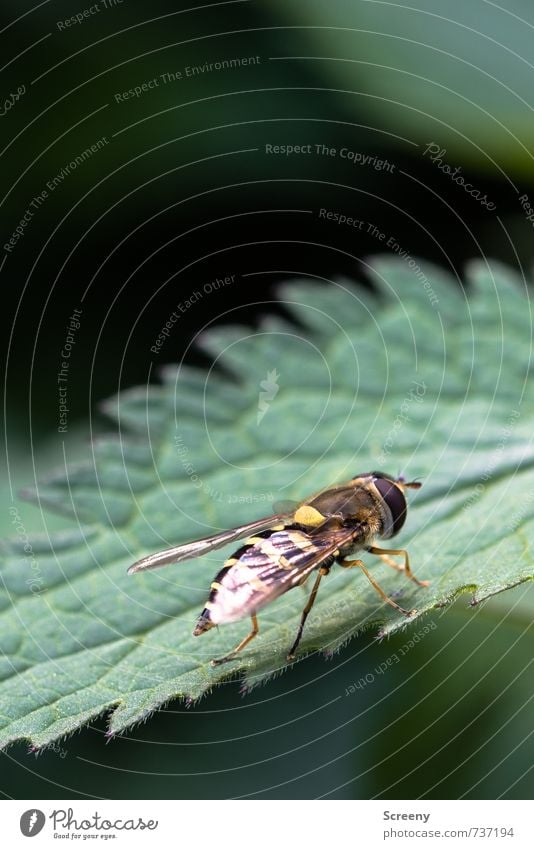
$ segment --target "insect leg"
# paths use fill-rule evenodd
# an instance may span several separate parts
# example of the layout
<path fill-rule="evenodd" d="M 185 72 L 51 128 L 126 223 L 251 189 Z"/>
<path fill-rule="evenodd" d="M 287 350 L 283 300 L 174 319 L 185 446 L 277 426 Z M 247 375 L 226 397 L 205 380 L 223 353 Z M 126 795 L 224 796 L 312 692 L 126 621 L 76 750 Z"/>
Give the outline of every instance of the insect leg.
<path fill-rule="evenodd" d="M 319 571 L 307 603 L 303 610 L 296 638 L 287 656 L 287 660 L 290 661 L 294 659 L 295 653 L 301 639 L 305 622 L 309 613 L 312 608 L 315 601 L 321 580 L 322 577 L 328 574 L 329 570 L 327 567 L 321 567 Z"/>
<path fill-rule="evenodd" d="M 252 630 L 236 647 L 236 648 L 223 658 L 211 660 L 211 666 L 217 666 L 234 659 L 238 652 L 239 652 L 256 636 L 259 631 L 259 628 L 256 614 L 252 614 L 251 618 L 252 624 Z"/>
<path fill-rule="evenodd" d="M 412 616 L 417 612 L 415 609 L 408 611 L 403 608 L 390 598 L 383 590 L 374 579 L 361 560 L 356 560 L 354 561 L 346 561 L 341 564 L 344 568 L 348 568 L 359 567 L 364 573 L 377 593 L 379 594 L 384 601 L 403 614 L 407 616 Z"/>
<path fill-rule="evenodd" d="M 387 564 L 399 571 L 403 571 L 409 579 L 413 581 L 422 587 L 429 586 L 430 582 L 418 580 L 411 570 L 408 553 L 406 550 L 387 550 L 371 546 L 366 549 L 371 553 L 380 556 Z M 400 566 L 388 555 L 392 554 L 404 556 L 404 566 Z"/>
<path fill-rule="evenodd" d="M 303 592 L 306 593 L 306 584 L 308 581 L 310 577 L 311 572 L 310 574 L 304 576 L 304 578 L 298 582 L 297 586 L 300 587 Z"/>

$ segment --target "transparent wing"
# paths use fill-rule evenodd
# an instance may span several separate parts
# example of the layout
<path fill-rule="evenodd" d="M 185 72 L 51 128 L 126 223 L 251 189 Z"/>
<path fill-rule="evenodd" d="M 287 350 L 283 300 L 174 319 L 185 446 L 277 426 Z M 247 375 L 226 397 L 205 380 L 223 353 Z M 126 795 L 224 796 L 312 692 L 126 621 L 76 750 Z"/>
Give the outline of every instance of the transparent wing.
<path fill-rule="evenodd" d="M 278 547 L 276 538 L 280 538 L 281 554 L 285 561 L 284 565 L 280 564 L 280 559 L 271 555 L 271 562 L 262 567 L 258 564 L 262 579 L 272 586 L 281 585 L 286 589 L 295 586 L 306 578 L 312 570 L 317 568 L 329 558 L 336 555 L 337 551 L 351 541 L 358 532 L 353 529 L 340 528 L 326 533 L 324 531 L 308 534 L 302 531 L 298 532 L 299 543 L 295 545 L 296 536 L 288 532 L 287 547 L 285 551 L 284 530 L 270 538 L 274 548 Z M 250 567 L 255 567 L 251 562 Z"/>
<path fill-rule="evenodd" d="M 278 513 L 208 537 L 151 554 L 139 560 L 127 569 L 128 574 L 159 568 L 171 564 L 179 563 L 202 555 L 256 532 L 287 523 L 292 517 L 292 513 Z"/>
<path fill-rule="evenodd" d="M 358 530 L 342 528 L 326 531 L 309 533 L 289 527 L 246 546 L 229 561 L 216 577 L 209 599 L 209 607 L 205 612 L 211 622 L 217 624 L 238 619 L 249 613 L 255 612 L 287 591 L 303 582 L 310 573 L 324 564 L 330 564 L 340 549 L 358 535 Z"/>

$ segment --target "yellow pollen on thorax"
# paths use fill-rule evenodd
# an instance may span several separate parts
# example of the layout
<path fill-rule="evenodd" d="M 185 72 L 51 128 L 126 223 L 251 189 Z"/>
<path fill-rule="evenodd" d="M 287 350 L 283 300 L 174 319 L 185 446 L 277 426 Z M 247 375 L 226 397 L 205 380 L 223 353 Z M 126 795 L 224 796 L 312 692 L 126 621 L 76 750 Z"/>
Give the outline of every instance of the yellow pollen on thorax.
<path fill-rule="evenodd" d="M 321 524 L 325 521 L 325 517 L 315 508 L 309 505 L 303 505 L 297 509 L 294 515 L 294 520 L 297 524 L 301 524 L 308 527 L 315 527 Z"/>

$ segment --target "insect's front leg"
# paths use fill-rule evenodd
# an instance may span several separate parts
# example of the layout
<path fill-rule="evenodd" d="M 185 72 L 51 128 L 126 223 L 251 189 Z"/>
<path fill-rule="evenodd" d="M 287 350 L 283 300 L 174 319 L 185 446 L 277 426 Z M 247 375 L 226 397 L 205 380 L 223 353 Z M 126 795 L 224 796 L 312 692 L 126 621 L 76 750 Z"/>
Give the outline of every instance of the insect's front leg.
<path fill-rule="evenodd" d="M 430 585 L 430 581 L 421 581 L 415 576 L 411 570 L 408 552 L 406 550 L 396 549 L 381 549 L 370 545 L 366 550 L 370 553 L 377 555 L 390 566 L 398 571 L 404 572 L 408 578 L 422 587 L 426 587 Z M 404 557 L 404 565 L 397 564 L 389 555 L 399 555 Z"/>
<path fill-rule="evenodd" d="M 361 560 L 353 560 L 351 561 L 340 561 L 340 565 L 344 568 L 360 568 L 366 576 L 376 591 L 384 601 L 404 615 L 412 617 L 417 611 L 414 609 L 408 611 L 403 608 L 387 595 L 375 580 L 365 566 Z"/>

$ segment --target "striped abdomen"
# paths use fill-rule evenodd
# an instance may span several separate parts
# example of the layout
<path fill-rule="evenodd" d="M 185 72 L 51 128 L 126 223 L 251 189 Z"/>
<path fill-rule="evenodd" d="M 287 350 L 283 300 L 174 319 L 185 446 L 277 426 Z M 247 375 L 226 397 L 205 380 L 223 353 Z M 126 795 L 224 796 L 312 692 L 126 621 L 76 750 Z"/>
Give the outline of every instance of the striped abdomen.
<path fill-rule="evenodd" d="M 314 538 L 296 524 L 280 529 L 270 529 L 248 539 L 246 543 L 227 560 L 211 585 L 211 590 L 204 609 L 199 618 L 193 634 L 197 635 L 220 623 L 232 621 L 253 613 L 269 602 L 303 581 L 313 569 L 325 543 L 320 537 Z M 321 565 L 330 565 L 335 558 L 332 554 L 327 560 L 321 560 Z"/>

